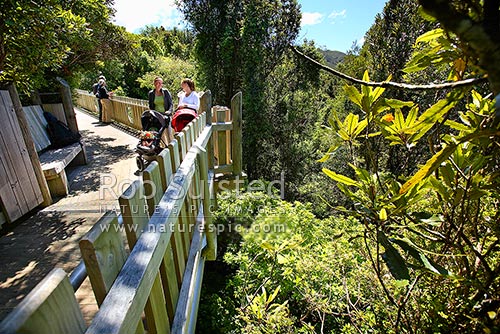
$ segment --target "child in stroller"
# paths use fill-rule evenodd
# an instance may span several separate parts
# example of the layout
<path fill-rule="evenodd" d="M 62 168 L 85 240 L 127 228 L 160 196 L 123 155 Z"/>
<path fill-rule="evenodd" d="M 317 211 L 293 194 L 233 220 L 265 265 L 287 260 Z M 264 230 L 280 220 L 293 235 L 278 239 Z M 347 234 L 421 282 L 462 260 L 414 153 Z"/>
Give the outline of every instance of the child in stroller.
<path fill-rule="evenodd" d="M 136 148 L 138 155 L 136 159 L 138 169 L 141 173 L 151 161 L 155 160 L 156 154 L 157 156 L 168 143 L 163 143 L 163 148 L 161 144 L 163 132 L 166 131 L 170 123 L 170 114 L 163 114 L 154 110 L 145 110 L 141 116 L 141 123 L 143 131 L 141 133 L 139 142 Z"/>

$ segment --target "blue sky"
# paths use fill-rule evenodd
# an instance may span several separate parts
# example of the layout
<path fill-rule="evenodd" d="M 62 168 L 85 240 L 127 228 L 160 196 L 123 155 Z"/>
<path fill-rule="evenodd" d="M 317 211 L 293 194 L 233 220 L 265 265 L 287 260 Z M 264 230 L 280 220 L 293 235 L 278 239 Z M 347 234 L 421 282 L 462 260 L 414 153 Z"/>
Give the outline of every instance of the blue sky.
<path fill-rule="evenodd" d="M 315 40 L 317 46 L 344 52 L 350 49 L 355 40 L 361 45 L 365 33 L 374 22 L 375 15 L 381 12 L 387 0 L 298 0 L 302 7 L 302 19 L 298 42 L 300 42 L 305 38 L 309 40 Z M 177 10 L 173 0 L 115 0 L 115 24 L 125 27 L 128 31 L 137 33 L 145 25 L 163 26 L 167 28 L 184 26 L 181 15 Z"/>
<path fill-rule="evenodd" d="M 326 47 L 327 49 L 345 52 L 350 49 L 354 41 L 356 40 L 361 46 L 364 40 L 364 36 L 367 31 L 374 22 L 377 13 L 381 13 L 387 0 L 298 0 L 302 7 L 302 14 L 301 31 L 299 35 L 299 42 L 305 38 L 309 40 L 315 40 L 318 47 Z"/>

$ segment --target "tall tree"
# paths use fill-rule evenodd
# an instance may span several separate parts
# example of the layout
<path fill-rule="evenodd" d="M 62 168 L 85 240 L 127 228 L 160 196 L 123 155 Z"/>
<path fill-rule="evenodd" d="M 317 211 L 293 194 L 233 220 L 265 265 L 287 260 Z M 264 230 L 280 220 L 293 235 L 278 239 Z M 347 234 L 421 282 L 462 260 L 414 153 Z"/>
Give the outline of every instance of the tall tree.
<path fill-rule="evenodd" d="M 15 80 L 21 90 L 40 87 L 47 81 L 47 77 L 59 75 L 69 77 L 75 69 L 94 66 L 96 60 L 124 49 L 123 45 L 122 30 L 111 23 L 110 19 L 113 14 L 112 5 L 114 1 L 87 0 L 59 1 L 55 0 L 41 1 L 8 1 L 4 3 L 0 15 L 0 80 Z"/>
<path fill-rule="evenodd" d="M 178 2 L 179 7 L 192 27 L 197 39 L 197 49 L 196 54 L 205 86 L 212 90 L 215 103 L 229 105 L 231 97 L 238 90 L 243 90 L 243 106 L 244 132 L 243 147 L 245 168 L 251 178 L 263 177 L 264 173 L 257 165 L 257 158 L 264 153 L 265 142 L 271 138 L 272 120 L 268 117 L 270 109 L 265 96 L 265 90 L 269 88 L 267 81 L 268 77 L 279 62 L 288 46 L 296 37 L 299 31 L 300 17 L 299 6 L 295 0 L 279 0 L 211 1 L 190 0 Z"/>
<path fill-rule="evenodd" d="M 189 0 L 185 1 L 176 1 L 179 8 L 188 22 L 189 22 L 196 37 L 195 53 L 200 72 L 199 80 L 203 86 L 212 91 L 214 103 L 218 104 L 229 105 L 231 97 L 241 86 L 241 60 L 240 49 L 241 43 L 240 32 L 242 25 L 244 2 L 235 0 L 225 1 L 220 0 L 210 1 Z"/>

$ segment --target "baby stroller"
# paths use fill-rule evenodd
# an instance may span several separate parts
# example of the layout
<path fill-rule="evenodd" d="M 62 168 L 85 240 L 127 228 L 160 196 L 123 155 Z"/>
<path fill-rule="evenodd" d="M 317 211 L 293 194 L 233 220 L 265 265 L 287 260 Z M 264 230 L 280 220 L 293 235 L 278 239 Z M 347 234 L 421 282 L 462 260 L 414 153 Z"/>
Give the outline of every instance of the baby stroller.
<path fill-rule="evenodd" d="M 153 110 L 145 110 L 141 116 L 141 123 L 143 131 L 141 133 L 139 142 L 136 148 L 137 155 L 136 161 L 138 169 L 142 172 L 151 161 L 155 160 L 155 157 L 163 150 L 160 144 L 162 141 L 162 134 L 168 127 L 170 123 L 170 116 Z M 164 142 L 164 146 L 168 145 Z"/>
<path fill-rule="evenodd" d="M 179 132 L 189 123 L 198 116 L 194 109 L 189 108 L 185 108 L 177 109 L 173 117 L 172 122 L 172 128 L 176 131 L 174 132 Z"/>

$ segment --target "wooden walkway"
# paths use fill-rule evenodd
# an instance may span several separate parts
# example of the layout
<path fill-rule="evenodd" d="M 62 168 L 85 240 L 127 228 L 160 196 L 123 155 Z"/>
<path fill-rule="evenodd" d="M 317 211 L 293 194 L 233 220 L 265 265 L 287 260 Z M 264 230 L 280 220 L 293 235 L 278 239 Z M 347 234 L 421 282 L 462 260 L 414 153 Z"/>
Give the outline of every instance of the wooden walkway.
<path fill-rule="evenodd" d="M 113 193 L 119 194 L 133 181 L 137 179 L 134 148 L 138 139 L 113 126 L 103 126 L 98 124 L 95 118 L 75 108 L 78 125 L 85 141 L 89 161 L 87 165 L 75 167 L 69 170 L 68 177 L 71 183 L 69 195 L 20 222 L 12 224 L 0 233 L 0 304 L 0 320 L 4 318 L 22 299 L 30 291 L 56 266 L 69 273 L 77 266 L 81 259 L 78 243 L 81 239 L 107 210 L 111 209 L 118 203 Z M 77 295 L 86 320 L 92 318 L 97 309 L 91 289 L 87 279 L 78 291 Z M 108 186 L 103 193 L 100 189 L 102 175 L 108 175 L 103 181 Z"/>
<path fill-rule="evenodd" d="M 0 251 L 7 248 L 12 254 L 7 253 L 4 274 L 0 268 L 0 289 L 5 290 L 3 317 L 17 304 L 13 311 L 0 323 L 1 331 L 7 333 L 23 332 L 38 333 L 41 328 L 47 333 L 127 333 L 132 331 L 166 333 L 194 333 L 205 261 L 215 260 L 217 251 L 217 234 L 212 222 L 212 212 L 216 205 L 216 195 L 222 183 L 229 187 L 245 176 L 241 168 L 242 108 L 241 91 L 233 96 L 230 108 L 211 105 L 211 92 L 207 91 L 201 95 L 199 116 L 190 122 L 141 174 L 136 171 L 134 148 L 139 140 L 111 127 L 99 124 L 90 116 L 79 112 L 73 119 L 78 118 L 87 149 L 88 165 L 66 171 L 72 191 L 69 195 L 55 204 L 12 226 L 0 241 Z M 113 109 L 113 120 L 121 122 L 125 118 L 131 121 L 136 118 L 133 107 L 121 108 L 120 101 Z M 84 92 L 78 94 L 77 104 L 91 111 L 96 98 Z M 93 288 L 87 283 L 80 285 L 87 273 Z M 14 250 L 26 250 L 26 254 L 15 254 Z M 117 229 L 121 220 L 124 228 Z M 66 273 L 74 271 L 69 278 Z"/>

